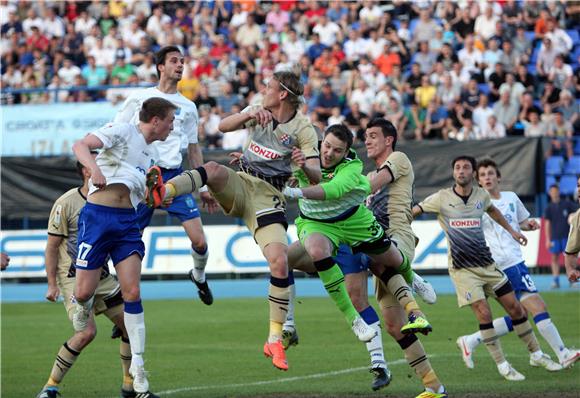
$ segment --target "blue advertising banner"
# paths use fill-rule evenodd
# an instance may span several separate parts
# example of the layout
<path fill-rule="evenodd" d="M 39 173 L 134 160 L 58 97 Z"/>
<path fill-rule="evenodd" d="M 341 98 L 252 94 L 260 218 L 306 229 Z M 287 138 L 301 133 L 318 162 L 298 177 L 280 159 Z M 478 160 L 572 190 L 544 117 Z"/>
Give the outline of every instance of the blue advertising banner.
<path fill-rule="evenodd" d="M 2 116 L 2 131 L 1 152 L 2 156 L 67 156 L 72 155 L 71 147 L 74 141 L 112 120 L 118 108 L 107 102 L 97 102 L 95 103 L 66 103 L 39 105 L 25 105 L 3 106 L 0 111 Z"/>

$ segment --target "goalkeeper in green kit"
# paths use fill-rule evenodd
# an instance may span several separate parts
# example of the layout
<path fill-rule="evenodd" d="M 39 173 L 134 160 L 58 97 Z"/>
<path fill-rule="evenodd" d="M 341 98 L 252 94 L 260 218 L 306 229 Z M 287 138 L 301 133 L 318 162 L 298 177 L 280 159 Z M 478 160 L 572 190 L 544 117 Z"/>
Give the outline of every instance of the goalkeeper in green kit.
<path fill-rule="evenodd" d="M 403 277 L 398 272 L 400 266 L 407 268 L 408 259 L 395 247 L 370 210 L 363 204 L 371 189 L 369 181 L 363 174 L 363 164 L 351 147 L 353 139 L 352 134 L 345 125 L 333 125 L 327 128 L 321 147 L 322 182 L 317 185 L 312 185 L 304 173 L 296 172 L 300 187 L 294 188 L 286 187 L 283 192 L 286 197 L 299 199 L 300 215 L 295 221 L 299 240 L 310 257 L 328 293 L 335 302 L 355 331 L 355 325 L 358 318 L 364 324 L 349 298 L 344 283 L 344 276 L 339 267 L 332 258 L 340 244 L 348 244 L 355 253 L 363 252 L 371 258 L 370 269 L 393 293 L 408 315 L 409 321 L 400 331 L 405 334 L 421 332 L 426 335 L 433 329 L 422 313 Z"/>

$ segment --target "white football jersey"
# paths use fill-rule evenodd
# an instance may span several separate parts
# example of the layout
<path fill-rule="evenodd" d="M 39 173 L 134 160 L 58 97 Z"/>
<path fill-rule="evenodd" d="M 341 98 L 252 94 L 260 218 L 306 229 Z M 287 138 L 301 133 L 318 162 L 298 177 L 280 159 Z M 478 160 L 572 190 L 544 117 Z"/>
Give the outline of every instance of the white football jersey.
<path fill-rule="evenodd" d="M 120 184 L 127 186 L 130 191 L 130 199 L 135 208 L 144 199 L 146 186 L 146 174 L 148 169 L 155 164 L 158 158 L 157 148 L 152 144 L 147 144 L 144 137 L 135 124 L 129 123 L 116 124 L 110 123 L 91 133 L 102 141 L 103 147 L 96 158 L 96 162 L 106 179 L 107 185 Z M 89 195 L 98 190 L 89 180 Z"/>
<path fill-rule="evenodd" d="M 139 112 L 144 101 L 153 97 L 160 97 L 168 100 L 178 107 L 175 113 L 175 117 L 173 129 L 166 141 L 158 141 L 152 144 L 156 146 L 160 157 L 158 163 L 161 167 L 169 169 L 175 169 L 180 167 L 182 163 L 182 158 L 181 151 L 187 148 L 188 144 L 194 144 L 198 143 L 198 113 L 196 105 L 191 101 L 178 92 L 173 94 L 168 94 L 161 92 L 156 86 L 142 90 L 138 90 L 128 97 L 114 119 L 114 123 L 125 123 L 130 122 L 136 124 L 139 122 Z"/>
<path fill-rule="evenodd" d="M 519 243 L 513 239 L 511 235 L 487 214 L 483 216 L 483 227 L 485 238 L 492 254 L 492 256 L 499 268 L 503 270 L 524 261 Z M 492 203 L 501 213 L 513 229 L 517 231 L 521 230 L 519 224 L 531 216 L 517 195 L 513 192 L 501 192 L 499 199 L 492 199 Z"/>

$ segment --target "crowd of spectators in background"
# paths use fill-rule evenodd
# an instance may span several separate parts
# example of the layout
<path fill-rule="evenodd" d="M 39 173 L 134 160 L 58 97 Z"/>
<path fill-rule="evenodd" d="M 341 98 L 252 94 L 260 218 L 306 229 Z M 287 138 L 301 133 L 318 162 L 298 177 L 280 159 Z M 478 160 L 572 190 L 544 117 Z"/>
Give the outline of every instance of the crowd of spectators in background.
<path fill-rule="evenodd" d="M 345 123 L 360 141 L 368 120 L 379 115 L 395 123 L 402 139 L 441 139 L 472 140 L 516 135 L 554 137 L 554 148 L 571 155 L 570 137 L 580 132 L 579 108 L 580 84 L 579 2 L 541 1 L 352 1 L 257 1 L 253 0 L 175 1 L 115 0 L 103 1 L 18 1 L 0 0 L 2 104 L 107 101 L 118 103 L 137 87 L 154 85 L 157 77 L 153 53 L 161 46 L 178 45 L 186 56 L 186 69 L 178 89 L 197 104 L 200 114 L 200 135 L 208 148 L 220 148 L 224 143 L 217 126 L 221 118 L 258 100 L 265 81 L 277 70 L 293 70 L 300 75 L 305 87 L 303 107 L 320 130 L 333 123 Z M 53 89 L 12 93 L 5 89 Z"/>

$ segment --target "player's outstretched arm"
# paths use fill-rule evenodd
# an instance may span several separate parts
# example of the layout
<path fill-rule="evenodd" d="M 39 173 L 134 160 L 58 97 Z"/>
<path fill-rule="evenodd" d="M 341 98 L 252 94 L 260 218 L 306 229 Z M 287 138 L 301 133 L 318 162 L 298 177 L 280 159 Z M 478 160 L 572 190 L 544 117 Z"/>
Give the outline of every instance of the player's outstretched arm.
<path fill-rule="evenodd" d="M 369 173 L 367 177 L 368 177 L 371 185 L 371 192 L 374 193 L 389 184 L 393 181 L 393 176 L 387 168 L 383 168 L 377 172 L 373 172 Z"/>
<path fill-rule="evenodd" d="M 490 217 L 507 231 L 508 231 L 515 241 L 516 240 L 520 245 L 524 246 L 527 245 L 527 238 L 520 232 L 514 230 L 496 207 L 492 205 L 487 209 L 487 212 Z"/>
<path fill-rule="evenodd" d="M 412 215 L 414 219 L 422 214 L 423 214 L 423 209 L 418 205 L 414 205 L 412 209 Z"/>

